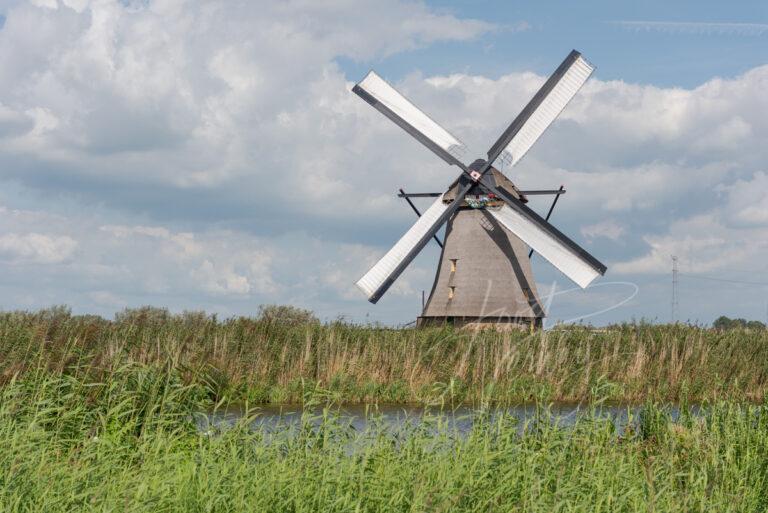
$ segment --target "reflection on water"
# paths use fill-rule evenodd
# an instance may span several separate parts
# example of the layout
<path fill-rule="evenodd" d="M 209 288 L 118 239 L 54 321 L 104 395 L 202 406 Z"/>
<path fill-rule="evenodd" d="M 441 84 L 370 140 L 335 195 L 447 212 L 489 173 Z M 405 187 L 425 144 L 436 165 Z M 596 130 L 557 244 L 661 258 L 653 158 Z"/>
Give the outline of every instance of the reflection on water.
<path fill-rule="evenodd" d="M 484 417 L 493 420 L 501 416 L 515 419 L 520 430 L 532 419 L 547 419 L 551 422 L 566 427 L 574 424 L 578 418 L 610 419 L 618 430 L 622 430 L 629 422 L 636 423 L 641 407 L 635 405 L 605 404 L 593 406 L 583 404 L 555 403 L 545 407 L 529 404 L 493 407 L 484 410 L 469 406 L 462 406 L 454 408 L 439 408 L 416 405 L 389 404 L 367 405 L 350 404 L 327 408 L 319 407 L 304 408 L 300 405 L 267 405 L 250 409 L 251 427 L 267 433 L 294 429 L 304 421 L 318 426 L 326 415 L 332 417 L 336 423 L 347 426 L 357 432 L 365 431 L 372 424 L 392 430 L 400 427 L 427 424 L 436 426 L 440 424 L 461 433 L 469 432 L 477 418 Z M 226 428 L 241 420 L 246 413 L 242 406 L 230 406 L 208 412 L 198 418 L 198 425 L 203 432 L 213 428 Z M 673 420 L 679 417 L 679 408 L 671 404 L 668 409 Z M 693 413 L 697 412 L 698 408 L 693 408 Z"/>

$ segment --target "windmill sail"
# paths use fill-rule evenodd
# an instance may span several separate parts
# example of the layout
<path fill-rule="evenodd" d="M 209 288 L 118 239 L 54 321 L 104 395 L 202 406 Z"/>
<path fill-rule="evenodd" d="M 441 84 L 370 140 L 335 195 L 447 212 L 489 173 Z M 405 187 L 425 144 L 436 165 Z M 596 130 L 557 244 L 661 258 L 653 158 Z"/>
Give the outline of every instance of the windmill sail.
<path fill-rule="evenodd" d="M 366 295 L 371 302 L 375 303 L 394 281 L 423 246 L 422 241 L 428 241 L 437 230 L 432 230 L 433 226 L 438 223 L 437 229 L 442 225 L 441 218 L 450 207 L 443 202 L 443 194 L 423 213 L 416 222 L 401 238 L 364 276 L 357 281 L 357 285 Z"/>
<path fill-rule="evenodd" d="M 352 91 L 393 121 L 445 161 L 453 165 L 463 165 L 467 149 L 463 143 L 433 120 L 373 71 L 370 71 L 363 80 L 353 87 Z"/>
<path fill-rule="evenodd" d="M 594 279 L 606 272 L 606 266 L 597 260 L 526 206 L 521 203 L 513 208 L 508 205 L 504 205 L 498 209 L 489 209 L 489 213 L 508 229 L 582 288 L 586 288 Z"/>
<path fill-rule="evenodd" d="M 515 165 L 527 152 L 549 126 L 553 122 L 590 76 L 594 69 L 592 65 L 582 57 L 580 53 L 574 50 L 566 58 L 512 123 L 488 152 L 488 161 L 491 165 L 498 159 L 499 165 L 510 166 Z"/>

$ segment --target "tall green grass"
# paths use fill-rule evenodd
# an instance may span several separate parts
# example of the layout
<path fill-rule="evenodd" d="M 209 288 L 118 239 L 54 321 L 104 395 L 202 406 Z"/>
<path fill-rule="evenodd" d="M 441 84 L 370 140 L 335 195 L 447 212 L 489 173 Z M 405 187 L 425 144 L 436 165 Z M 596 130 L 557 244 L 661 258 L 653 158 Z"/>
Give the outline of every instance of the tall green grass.
<path fill-rule="evenodd" d="M 170 362 L 149 364 L 122 362 L 101 370 L 97 380 L 90 367 L 71 366 L 64 373 L 36 367 L 8 380 L 0 392 L 0 510 L 6 512 L 139 511 L 164 512 L 224 511 L 305 512 L 507 511 L 534 512 L 756 512 L 768 509 L 768 406 L 719 403 L 708 406 L 703 415 L 684 414 L 674 422 L 666 411 L 648 403 L 627 430 L 617 432 L 612 421 L 586 416 L 567 428 L 550 421 L 545 407 L 524 427 L 510 416 L 480 416 L 469 433 L 459 433 L 439 416 L 420 423 L 395 428 L 374 421 L 360 433 L 326 410 L 321 419 L 304 418 L 297 430 L 272 433 L 248 427 L 248 418 L 230 429 L 202 432 L 196 429 L 193 415 L 208 405 L 203 384 L 185 385 L 181 372 Z"/>
<path fill-rule="evenodd" d="M 128 312 L 113 322 L 93 317 L 73 317 L 66 309 L 0 315 L 0 512 L 119 511 L 274 511 L 283 512 L 346 511 L 695 512 L 768 510 L 768 407 L 765 403 L 766 334 L 759 332 L 720 332 L 681 326 L 622 326 L 599 332 L 578 328 L 546 333 L 469 333 L 446 330 L 402 331 L 342 324 L 293 324 L 237 319 L 222 321 L 198 313 L 175 316 L 156 310 Z M 470 431 L 461 432 L 441 414 L 412 424 L 394 426 L 374 419 L 360 432 L 327 406 L 318 419 L 306 414 L 295 428 L 275 431 L 251 423 L 261 401 L 318 401 L 385 400 L 440 402 L 475 401 L 481 409 Z M 608 398 L 646 401 L 639 414 L 619 431 L 611 420 L 588 414 L 567 427 L 552 420 L 544 401 L 564 398 L 600 401 Z M 236 399 L 245 401 L 246 416 L 233 427 L 199 429 L 199 413 Z M 537 414 L 522 427 L 511 414 L 483 415 L 482 404 L 530 399 L 538 400 Z M 682 399 L 682 414 L 676 418 L 653 400 Z M 684 406 L 687 400 L 708 401 L 696 415 Z"/>
<path fill-rule="evenodd" d="M 84 367 L 95 376 L 119 362 L 151 366 L 166 365 L 176 371 L 183 385 L 201 385 L 211 398 L 262 403 L 300 402 L 318 388 L 327 391 L 335 400 L 344 402 L 509 403 L 533 400 L 583 401 L 598 396 L 619 401 L 712 401 L 725 398 L 760 402 L 765 398 L 768 381 L 768 332 L 739 330 L 726 332 L 680 325 L 623 325 L 597 331 L 576 327 L 547 332 L 527 333 L 468 332 L 449 329 L 398 330 L 336 322 L 299 324 L 241 318 L 222 320 L 198 312 L 172 316 L 164 310 L 150 309 L 126 312 L 114 322 L 91 316 L 72 316 L 64 307 L 34 313 L 14 312 L 0 314 L 0 385 L 33 369 L 60 372 L 74 366 Z"/>

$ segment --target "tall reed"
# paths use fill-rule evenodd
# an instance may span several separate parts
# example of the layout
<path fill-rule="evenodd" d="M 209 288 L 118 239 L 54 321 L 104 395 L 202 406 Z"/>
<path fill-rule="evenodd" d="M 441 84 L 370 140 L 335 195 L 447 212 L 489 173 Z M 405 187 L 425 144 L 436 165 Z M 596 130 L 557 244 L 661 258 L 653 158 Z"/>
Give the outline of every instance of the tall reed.
<path fill-rule="evenodd" d="M 694 415 L 685 413 L 675 420 L 662 408 L 648 403 L 626 430 L 618 432 L 610 420 L 586 416 L 567 428 L 552 421 L 545 407 L 522 428 L 512 416 L 479 416 L 468 433 L 462 433 L 440 416 L 396 427 L 373 421 L 365 431 L 357 431 L 327 409 L 319 419 L 305 417 L 296 429 L 273 432 L 250 426 L 247 419 L 229 429 L 202 432 L 195 428 L 194 415 L 206 403 L 200 385 L 183 385 L 180 372 L 169 363 L 143 364 L 122 362 L 94 376 L 88 368 L 72 367 L 62 372 L 34 367 L 8 381 L 0 392 L 0 509 L 5 512 L 140 511 L 389 512 L 424 511 L 629 512 L 763 512 L 768 506 L 768 407 L 719 402 Z"/>
<path fill-rule="evenodd" d="M 328 390 L 340 401 L 432 402 L 515 402 L 539 399 L 566 401 L 586 401 L 596 396 L 622 401 L 639 402 L 649 399 L 662 401 L 731 399 L 763 401 L 768 383 L 768 331 L 721 331 L 681 325 L 621 325 L 598 331 L 577 327 L 534 333 L 467 332 L 449 329 L 401 330 L 336 323 L 291 324 L 242 318 L 219 320 L 201 313 L 174 315 L 155 310 L 110 321 L 90 316 L 73 316 L 64 308 L 31 313 L 13 312 L 0 314 L 0 383 L 41 366 L 55 373 L 76 365 L 96 373 L 122 362 L 144 365 L 168 365 L 177 370 L 184 385 L 201 384 L 214 399 L 247 400 L 252 403 L 299 402 L 316 387 Z"/>

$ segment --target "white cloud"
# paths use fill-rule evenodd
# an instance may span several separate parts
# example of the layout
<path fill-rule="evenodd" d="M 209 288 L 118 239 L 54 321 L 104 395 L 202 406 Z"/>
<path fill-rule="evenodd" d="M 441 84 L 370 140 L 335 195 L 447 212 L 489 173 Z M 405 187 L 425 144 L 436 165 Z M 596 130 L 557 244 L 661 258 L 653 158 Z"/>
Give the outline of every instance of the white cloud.
<path fill-rule="evenodd" d="M 259 240 L 246 235 L 227 232 L 212 232 L 197 234 L 182 232 L 173 232 L 164 227 L 139 225 L 135 226 L 106 225 L 99 228 L 101 232 L 112 236 L 111 240 L 101 242 L 102 247 L 111 247 L 128 255 L 137 254 L 152 255 L 152 271 L 143 274 L 140 266 L 146 262 L 143 257 L 136 264 L 126 263 L 131 272 L 146 280 L 146 288 L 161 291 L 183 288 L 186 281 L 195 289 L 216 295 L 231 295 L 248 297 L 252 293 L 264 294 L 274 292 L 276 287 L 272 277 L 272 257 L 269 251 L 260 249 Z M 167 279 L 175 279 L 173 283 L 167 283 Z"/>
<path fill-rule="evenodd" d="M 643 238 L 651 250 L 646 254 L 615 264 L 611 271 L 621 274 L 660 274 L 669 273 L 671 266 L 671 256 L 678 256 L 686 264 L 686 270 L 694 273 L 717 272 L 728 273 L 745 269 L 761 268 L 768 245 L 768 228 L 739 228 L 728 224 L 720 210 L 675 221 L 670 224 L 668 232 L 660 235 L 648 235 Z"/>
<path fill-rule="evenodd" d="M 625 229 L 622 225 L 611 219 L 608 219 L 600 222 L 582 227 L 580 231 L 583 236 L 590 240 L 601 237 L 616 241 L 625 234 Z"/>
<path fill-rule="evenodd" d="M 72 256 L 78 245 L 74 239 L 66 236 L 52 236 L 36 233 L 18 234 L 10 233 L 0 237 L 0 257 L 15 263 L 26 263 L 55 264 L 64 262 Z"/>
<path fill-rule="evenodd" d="M 200 285 L 208 292 L 215 294 L 226 294 L 245 295 L 250 292 L 251 286 L 246 276 L 240 275 L 233 271 L 231 267 L 218 268 L 209 260 L 204 260 L 199 268 L 192 271 L 191 275 L 193 279 L 199 281 Z"/>
<path fill-rule="evenodd" d="M 758 226 L 768 227 L 768 173 L 760 171 L 749 178 L 736 180 L 732 185 L 721 187 L 728 194 L 725 208 L 732 223 L 737 225 Z"/>
<path fill-rule="evenodd" d="M 54 10 L 58 8 L 58 0 L 30 0 L 31 4 L 36 6 Z"/>

